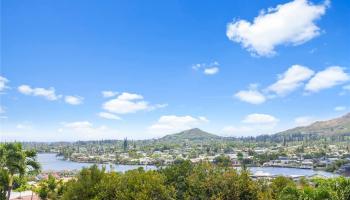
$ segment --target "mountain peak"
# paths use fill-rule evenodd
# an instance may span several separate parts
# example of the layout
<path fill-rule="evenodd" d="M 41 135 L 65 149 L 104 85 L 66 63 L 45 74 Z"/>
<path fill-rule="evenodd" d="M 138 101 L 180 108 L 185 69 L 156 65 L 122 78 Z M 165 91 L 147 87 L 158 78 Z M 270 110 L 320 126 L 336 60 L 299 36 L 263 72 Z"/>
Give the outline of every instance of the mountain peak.
<path fill-rule="evenodd" d="M 222 138 L 218 136 L 204 131 L 198 128 L 193 128 L 191 129 L 185 130 L 181 132 L 164 136 L 165 137 L 160 138 L 160 140 L 178 140 L 176 141 L 183 140 L 209 140 Z"/>
<path fill-rule="evenodd" d="M 201 130 L 202 129 L 196 128 L 191 128 L 193 129 L 188 129 L 181 132 L 186 133 L 197 133 L 206 132 Z"/>

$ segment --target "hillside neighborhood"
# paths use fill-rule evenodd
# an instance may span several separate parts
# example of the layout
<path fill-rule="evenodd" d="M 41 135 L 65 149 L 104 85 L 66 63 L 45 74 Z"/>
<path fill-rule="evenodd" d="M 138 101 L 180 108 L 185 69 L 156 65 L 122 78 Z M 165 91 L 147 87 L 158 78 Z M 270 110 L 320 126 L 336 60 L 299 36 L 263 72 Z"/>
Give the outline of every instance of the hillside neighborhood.
<path fill-rule="evenodd" d="M 121 141 L 102 141 L 69 143 L 35 144 L 36 148 L 39 152 L 56 153 L 59 158 L 76 162 L 89 163 L 93 163 L 137 165 L 149 165 L 162 166 L 170 165 L 179 160 L 189 160 L 193 163 L 197 163 L 203 161 L 215 162 L 222 157 L 229 160 L 231 166 L 235 167 L 248 166 L 279 167 L 309 169 L 323 170 L 343 174 L 349 174 L 350 152 L 350 133 L 346 132 L 350 126 L 350 113 L 339 118 L 321 122 L 315 122 L 309 126 L 297 128 L 273 135 L 263 136 L 259 136 L 255 138 L 227 138 L 208 133 L 197 128 L 170 135 L 157 139 L 142 141 L 136 141 L 125 139 Z M 34 144 L 28 144 L 32 148 Z"/>

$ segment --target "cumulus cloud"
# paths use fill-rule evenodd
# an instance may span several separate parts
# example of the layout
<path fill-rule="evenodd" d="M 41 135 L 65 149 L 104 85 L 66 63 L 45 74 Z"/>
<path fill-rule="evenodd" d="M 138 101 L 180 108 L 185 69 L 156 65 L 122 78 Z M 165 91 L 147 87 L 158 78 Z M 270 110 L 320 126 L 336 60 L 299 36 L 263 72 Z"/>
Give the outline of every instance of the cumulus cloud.
<path fill-rule="evenodd" d="M 112 113 L 121 114 L 135 113 L 136 112 L 146 110 L 153 110 L 159 108 L 165 107 L 167 105 L 165 104 L 150 105 L 147 101 L 142 100 L 145 98 L 142 95 L 131 93 L 124 92 L 115 98 L 108 101 L 103 104 L 103 109 L 104 109 Z"/>
<path fill-rule="evenodd" d="M 102 96 L 106 98 L 113 97 L 119 94 L 118 92 L 112 91 L 102 91 Z"/>
<path fill-rule="evenodd" d="M 277 81 L 269 86 L 262 90 L 258 90 L 257 84 L 251 84 L 247 90 L 242 90 L 233 95 L 234 97 L 240 100 L 253 104 L 261 104 L 265 102 L 270 99 L 277 97 L 283 97 L 303 86 L 305 93 L 314 93 L 324 89 L 331 88 L 338 85 L 344 84 L 350 80 L 350 75 L 346 72 L 344 68 L 337 66 L 331 66 L 322 71 L 316 73 L 311 69 L 307 67 L 300 65 L 296 64 L 287 69 L 283 74 L 278 75 Z M 346 85 L 342 87 L 342 91 L 339 95 L 345 95 L 350 89 L 350 85 Z"/>
<path fill-rule="evenodd" d="M 158 121 L 149 127 L 149 130 L 153 133 L 157 133 L 161 134 L 172 133 L 179 131 L 181 131 L 192 128 L 196 127 L 201 124 L 205 123 L 209 121 L 208 119 L 202 116 L 201 117 L 183 116 L 169 115 L 165 115 L 167 116 L 161 116 Z"/>
<path fill-rule="evenodd" d="M 9 88 L 5 85 L 9 82 L 8 79 L 2 76 L 0 76 L 0 92 L 6 89 L 7 88 Z"/>
<path fill-rule="evenodd" d="M 313 117 L 307 116 L 301 116 L 294 119 L 294 121 L 295 125 L 298 126 L 305 126 L 309 125 L 314 122 L 316 121 Z"/>
<path fill-rule="evenodd" d="M 98 116 L 105 119 L 114 120 L 118 120 L 122 119 L 118 116 L 117 115 L 105 112 L 101 112 L 97 114 L 99 115 Z"/>
<path fill-rule="evenodd" d="M 276 124 L 279 120 L 275 117 L 271 115 L 265 114 L 254 113 L 246 116 L 242 122 L 244 123 L 251 124 Z"/>
<path fill-rule="evenodd" d="M 66 103 L 73 105 L 78 105 L 83 103 L 83 99 L 85 98 L 78 96 L 65 96 L 65 99 L 64 99 Z"/>
<path fill-rule="evenodd" d="M 283 96 L 293 91 L 302 85 L 304 81 L 305 81 L 309 79 L 313 76 L 314 72 L 314 71 L 304 66 L 298 65 L 293 65 L 283 74 L 278 76 L 278 80 L 267 88 L 267 91 L 273 92 L 280 96 Z"/>
<path fill-rule="evenodd" d="M 317 92 L 321 90 L 331 88 L 338 85 L 342 84 L 350 80 L 350 76 L 343 70 L 345 69 L 338 66 L 331 66 L 333 67 L 329 67 L 324 70 L 319 72 L 306 84 L 305 89 L 308 92 Z"/>
<path fill-rule="evenodd" d="M 55 93 L 55 89 L 53 87 L 47 88 L 49 89 L 41 88 L 32 88 L 31 86 L 27 85 L 22 85 L 18 87 L 18 91 L 23 94 L 25 95 L 40 96 L 45 98 L 48 100 L 53 101 L 57 100 L 62 96 Z"/>
<path fill-rule="evenodd" d="M 315 21 L 325 14 L 327 6 L 329 5 L 329 1 L 325 1 L 325 2 L 316 6 L 307 0 L 295 0 L 287 3 L 278 5 L 274 8 L 270 8 L 266 11 L 261 11 L 259 15 L 255 18 L 253 22 L 250 22 L 246 20 L 236 20 L 228 24 L 226 34 L 231 41 L 239 43 L 246 49 L 254 55 L 265 56 L 271 56 L 275 54 L 275 47 L 279 45 L 290 44 L 295 45 L 299 45 L 312 39 L 320 34 L 320 28 L 315 23 Z"/>
<path fill-rule="evenodd" d="M 234 97 L 242 101 L 253 104 L 261 104 L 265 102 L 266 101 L 266 97 L 260 92 L 257 89 L 257 85 L 255 84 L 251 84 L 248 90 L 242 90 L 233 95 L 235 96 Z"/>
<path fill-rule="evenodd" d="M 138 111 L 145 110 L 149 107 L 149 103 L 145 101 L 141 100 L 144 98 L 140 95 L 136 94 L 125 93 L 123 93 L 116 98 L 108 101 L 103 104 L 103 108 L 108 111 L 113 113 L 124 114 L 130 113 L 134 113 Z"/>

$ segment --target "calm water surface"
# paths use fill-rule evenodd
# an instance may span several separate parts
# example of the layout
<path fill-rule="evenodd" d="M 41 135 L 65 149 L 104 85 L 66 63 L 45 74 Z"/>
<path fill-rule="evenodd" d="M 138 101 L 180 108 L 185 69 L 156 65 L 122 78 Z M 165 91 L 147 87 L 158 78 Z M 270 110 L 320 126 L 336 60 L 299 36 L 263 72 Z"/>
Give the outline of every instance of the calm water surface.
<path fill-rule="evenodd" d="M 93 163 L 82 163 L 63 160 L 59 158 L 56 157 L 56 154 L 46 153 L 42 153 L 38 154 L 38 160 L 40 163 L 43 171 L 53 171 L 74 170 L 79 170 L 85 167 L 89 167 L 93 165 Z M 108 171 L 112 168 L 114 170 L 119 172 L 123 172 L 141 167 L 143 167 L 147 170 L 148 169 L 156 169 L 156 167 L 154 166 L 128 165 L 105 164 L 96 164 L 101 167 L 105 166 Z"/>
<path fill-rule="evenodd" d="M 270 167 L 251 167 L 250 170 L 253 174 L 259 174 L 264 173 L 272 175 L 291 176 L 307 176 L 320 175 L 326 177 L 334 177 L 339 175 L 323 171 L 318 171 L 310 169 L 306 169 L 290 168 Z"/>
<path fill-rule="evenodd" d="M 93 165 L 93 163 L 82 163 L 67 161 L 57 158 L 55 154 L 38 154 L 38 160 L 41 164 L 43 171 L 52 171 L 75 170 L 79 170 L 84 167 L 88 167 Z M 336 176 L 335 174 L 322 171 L 318 171 L 307 169 L 288 168 L 258 167 L 251 167 L 250 170 L 253 174 L 260 174 L 262 173 L 272 175 L 295 176 L 305 176 L 320 175 L 330 177 Z M 111 164 L 113 165 L 108 164 L 102 165 L 104 164 L 97 164 L 100 166 L 105 166 L 108 171 L 112 165 L 114 171 L 123 172 L 141 167 L 143 167 L 147 170 L 148 169 L 156 169 L 156 167 L 154 166 L 127 165 L 119 165 Z"/>

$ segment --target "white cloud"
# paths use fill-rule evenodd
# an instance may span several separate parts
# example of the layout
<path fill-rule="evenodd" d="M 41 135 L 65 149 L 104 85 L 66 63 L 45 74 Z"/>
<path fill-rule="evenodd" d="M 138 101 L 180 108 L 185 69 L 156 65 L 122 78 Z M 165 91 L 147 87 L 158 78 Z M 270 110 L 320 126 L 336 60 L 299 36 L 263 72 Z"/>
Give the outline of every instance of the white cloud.
<path fill-rule="evenodd" d="M 124 92 L 115 98 L 108 101 L 103 104 L 103 109 L 104 109 L 112 113 L 123 114 L 134 113 L 139 111 L 148 110 L 153 110 L 158 108 L 162 108 L 168 105 L 166 104 L 161 104 L 151 105 L 147 102 L 143 100 L 144 98 L 142 95 Z"/>
<path fill-rule="evenodd" d="M 204 66 L 206 64 L 198 64 L 200 63 L 192 65 L 192 69 L 194 70 L 198 70 Z"/>
<path fill-rule="evenodd" d="M 188 129 L 196 127 L 201 124 L 204 123 L 209 122 L 207 121 L 209 120 L 202 116 L 197 118 L 196 117 L 188 116 L 165 115 L 167 116 L 161 116 L 157 122 L 149 127 L 149 130 L 153 133 L 160 134 L 173 133 L 178 131 L 182 131 Z"/>
<path fill-rule="evenodd" d="M 217 67 L 211 67 L 213 68 L 208 68 L 204 69 L 204 74 L 209 75 L 213 75 L 219 72 L 219 68 Z"/>
<path fill-rule="evenodd" d="M 316 121 L 313 117 L 307 116 L 302 116 L 298 117 L 294 119 L 294 124 L 295 122 L 296 126 L 304 126 L 309 125 L 313 122 Z"/>
<path fill-rule="evenodd" d="M 258 90 L 258 84 L 251 84 L 247 90 L 242 90 L 233 95 L 234 97 L 240 100 L 253 104 L 261 104 L 268 100 L 277 97 L 283 97 L 303 86 L 306 93 L 317 92 L 321 90 L 329 88 L 346 83 L 346 82 L 350 81 L 350 75 L 346 73 L 344 68 L 337 66 L 333 66 L 329 67 L 322 71 L 316 73 L 311 69 L 307 67 L 299 65 L 293 65 L 282 74 L 278 75 L 277 81 L 266 88 L 262 90 Z M 346 95 L 346 90 L 350 90 L 350 84 L 342 87 L 343 91 L 339 95 Z"/>
<path fill-rule="evenodd" d="M 46 98 L 46 99 L 52 101 L 57 100 L 62 96 L 60 95 L 56 95 L 55 90 L 53 87 L 47 89 L 43 88 L 32 88 L 31 86 L 27 85 L 22 85 L 18 87 L 18 91 L 21 93 L 26 95 L 39 96 Z"/>
<path fill-rule="evenodd" d="M 248 90 L 242 90 L 236 93 L 234 96 L 235 97 L 242 101 L 253 104 L 261 104 L 265 102 L 266 101 L 266 97 L 255 88 L 251 88 Z"/>
<path fill-rule="evenodd" d="M 246 116 L 242 122 L 244 123 L 251 124 L 274 124 L 278 122 L 279 120 L 273 116 L 271 115 L 265 114 L 253 113 L 255 114 L 250 114 Z"/>
<path fill-rule="evenodd" d="M 202 72 L 206 75 L 213 75 L 218 73 L 219 72 L 219 68 L 220 64 L 216 61 L 213 62 L 208 64 L 207 63 L 197 64 L 192 65 L 192 69 L 198 71 L 200 70 Z"/>
<path fill-rule="evenodd" d="M 204 122 L 209 122 L 209 121 L 206 117 L 202 116 L 198 117 L 198 119 Z"/>
<path fill-rule="evenodd" d="M 279 45 L 286 44 L 298 45 L 307 42 L 320 34 L 320 29 L 314 22 L 323 15 L 324 15 L 329 1 L 325 1 L 323 4 L 315 5 L 307 0 L 295 0 L 288 3 L 278 5 L 274 8 L 270 8 L 266 11 L 263 11 L 256 17 L 252 23 L 245 20 L 238 20 L 228 24 L 226 34 L 229 39 L 234 42 L 241 43 L 242 46 L 255 55 L 264 56 L 270 56 L 275 54 L 275 47 Z"/>
<path fill-rule="evenodd" d="M 122 119 L 118 116 L 117 115 L 105 112 L 101 112 L 97 114 L 99 115 L 98 116 L 102 118 L 113 120 L 118 120 Z"/>
<path fill-rule="evenodd" d="M 338 106 L 333 109 L 336 111 L 345 111 L 347 108 L 348 107 L 342 106 Z"/>
<path fill-rule="evenodd" d="M 350 80 L 350 76 L 344 71 L 344 69 L 338 66 L 331 66 L 333 67 L 329 67 L 324 70 L 317 73 L 316 74 L 305 86 L 305 90 L 309 92 L 317 92 L 321 90 L 330 88 L 344 83 Z"/>
<path fill-rule="evenodd" d="M 5 85 L 9 82 L 8 79 L 2 76 L 0 76 L 0 92 L 6 89 L 7 88 L 9 88 Z"/>
<path fill-rule="evenodd" d="M 149 106 L 148 102 L 142 100 L 143 98 L 141 95 L 128 93 L 123 93 L 116 98 L 108 101 L 103 104 L 103 108 L 108 111 L 113 113 L 124 114 L 130 113 L 134 113 L 138 111 L 147 110 Z"/>
<path fill-rule="evenodd" d="M 112 91 L 102 91 L 102 96 L 106 98 L 113 97 L 119 94 L 118 92 Z"/>
<path fill-rule="evenodd" d="M 26 85 L 22 85 L 18 87 L 19 92 L 21 92 L 23 94 L 28 95 L 32 94 L 33 90 L 30 86 Z"/>
<path fill-rule="evenodd" d="M 275 93 L 278 95 L 283 96 L 293 91 L 302 85 L 303 82 L 311 78 L 311 77 L 314 73 L 315 72 L 306 67 L 299 65 L 293 65 L 283 74 L 278 76 L 278 81 L 267 88 L 267 91 L 270 91 Z"/>
<path fill-rule="evenodd" d="M 125 92 L 118 96 L 118 99 L 123 100 L 128 100 L 126 101 L 131 100 L 136 100 L 143 99 L 143 96 L 138 94 L 128 93 Z"/>
<path fill-rule="evenodd" d="M 65 99 L 64 99 L 66 103 L 73 105 L 78 105 L 83 103 L 83 99 L 85 98 L 78 96 L 65 96 Z"/>

